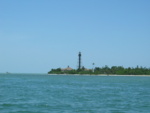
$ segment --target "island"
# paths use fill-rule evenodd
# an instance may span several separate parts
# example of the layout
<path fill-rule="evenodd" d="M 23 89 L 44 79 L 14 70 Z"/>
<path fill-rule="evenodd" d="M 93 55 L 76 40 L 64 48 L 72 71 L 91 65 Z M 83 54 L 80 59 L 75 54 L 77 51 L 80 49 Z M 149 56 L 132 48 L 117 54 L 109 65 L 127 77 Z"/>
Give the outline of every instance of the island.
<path fill-rule="evenodd" d="M 50 74 L 72 74 L 70 75 L 74 74 L 87 75 L 87 74 L 90 75 L 150 75 L 150 68 L 142 67 L 141 65 L 139 68 L 138 64 L 136 67 L 128 67 L 126 68 L 122 66 L 114 66 L 110 67 L 106 65 L 102 67 L 94 67 L 95 63 L 92 63 L 93 67 L 92 69 L 85 68 L 85 67 L 81 65 L 81 52 L 79 52 L 78 55 L 78 68 L 76 69 L 74 69 L 69 66 L 66 68 L 62 68 L 52 69 L 47 73 Z"/>
<path fill-rule="evenodd" d="M 76 69 L 72 69 L 72 68 L 68 66 L 67 68 L 62 68 L 52 69 L 47 73 L 50 74 L 78 74 L 83 75 L 87 74 L 92 75 L 150 75 L 150 68 L 142 67 L 143 66 L 139 67 L 140 66 L 134 67 L 130 67 L 126 68 L 122 66 L 114 66 L 110 67 L 106 65 L 107 66 L 101 67 L 96 67 L 92 69 L 88 69 L 83 67 L 79 69 L 80 68 Z"/>

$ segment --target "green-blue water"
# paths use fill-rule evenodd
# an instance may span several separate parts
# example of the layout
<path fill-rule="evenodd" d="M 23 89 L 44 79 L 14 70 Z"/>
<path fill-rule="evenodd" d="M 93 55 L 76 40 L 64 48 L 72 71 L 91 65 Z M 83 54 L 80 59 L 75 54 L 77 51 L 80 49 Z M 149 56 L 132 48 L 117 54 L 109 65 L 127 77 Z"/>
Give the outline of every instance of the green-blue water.
<path fill-rule="evenodd" d="M 140 77 L 132 76 L 134 77 L 122 76 L 77 76 L 53 75 L 49 75 L 25 74 L 0 74 L 0 113 L 150 113 L 150 77 Z"/>

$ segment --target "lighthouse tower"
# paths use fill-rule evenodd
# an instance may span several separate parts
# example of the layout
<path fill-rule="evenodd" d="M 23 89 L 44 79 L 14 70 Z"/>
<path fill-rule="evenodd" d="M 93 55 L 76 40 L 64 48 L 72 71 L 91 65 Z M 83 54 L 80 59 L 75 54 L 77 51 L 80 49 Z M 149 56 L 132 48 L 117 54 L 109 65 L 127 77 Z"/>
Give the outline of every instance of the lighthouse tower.
<path fill-rule="evenodd" d="M 78 64 L 78 68 L 80 71 L 81 67 L 81 52 L 79 52 L 78 57 L 79 57 Z"/>

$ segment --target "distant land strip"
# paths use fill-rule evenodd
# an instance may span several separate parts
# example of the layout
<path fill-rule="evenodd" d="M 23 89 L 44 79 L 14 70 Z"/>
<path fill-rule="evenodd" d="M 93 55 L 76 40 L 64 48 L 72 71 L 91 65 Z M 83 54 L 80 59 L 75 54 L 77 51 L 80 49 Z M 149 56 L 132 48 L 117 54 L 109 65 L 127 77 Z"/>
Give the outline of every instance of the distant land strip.
<path fill-rule="evenodd" d="M 134 68 L 132 67 L 125 68 L 122 66 L 116 66 L 108 67 L 107 65 L 103 67 L 96 67 L 92 69 L 87 69 L 83 67 L 79 69 L 73 69 L 68 66 L 67 68 L 61 69 L 63 68 L 52 69 L 47 73 L 50 74 L 60 74 L 64 75 L 62 74 L 78 75 L 114 75 L 112 76 L 119 75 L 124 75 L 128 76 L 129 74 L 129 76 L 138 75 L 150 75 L 150 68 L 142 67 L 142 66 L 140 67 L 138 66 Z"/>

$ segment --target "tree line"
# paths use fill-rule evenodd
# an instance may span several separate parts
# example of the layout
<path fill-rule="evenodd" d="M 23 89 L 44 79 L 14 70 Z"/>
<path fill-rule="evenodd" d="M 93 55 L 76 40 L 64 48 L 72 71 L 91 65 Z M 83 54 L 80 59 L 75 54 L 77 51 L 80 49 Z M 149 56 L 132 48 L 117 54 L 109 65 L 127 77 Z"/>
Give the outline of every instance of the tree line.
<path fill-rule="evenodd" d="M 140 66 L 134 67 L 130 67 L 126 68 L 122 66 L 114 66 L 110 67 L 106 65 L 107 66 L 101 67 L 96 67 L 93 69 L 87 69 L 83 67 L 81 69 L 67 70 L 63 70 L 62 72 L 61 68 L 54 69 L 50 69 L 52 70 L 47 73 L 49 74 L 87 74 L 96 75 L 100 74 L 111 75 L 150 75 L 150 68 L 142 67 L 143 66 L 139 67 Z"/>

